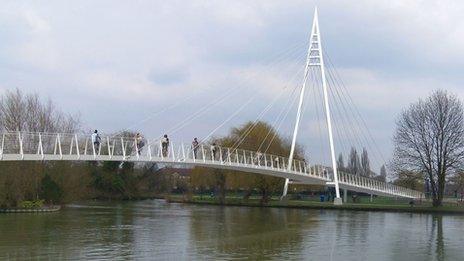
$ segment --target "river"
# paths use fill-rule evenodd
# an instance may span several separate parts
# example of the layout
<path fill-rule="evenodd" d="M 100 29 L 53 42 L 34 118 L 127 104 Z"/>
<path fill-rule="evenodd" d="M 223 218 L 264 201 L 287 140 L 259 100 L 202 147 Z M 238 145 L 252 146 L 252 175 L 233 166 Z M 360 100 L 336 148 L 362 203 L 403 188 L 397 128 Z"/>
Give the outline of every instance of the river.
<path fill-rule="evenodd" d="M 228 207 L 166 203 L 163 199 L 120 202 L 95 202 L 71 205 L 56 213 L 28 214 L 0 214 L 0 259 L 94 259 L 119 260 L 136 259 L 159 260 L 206 260 L 229 259 L 319 260 L 464 260 L 464 217 L 421 214 L 353 211 Z"/>

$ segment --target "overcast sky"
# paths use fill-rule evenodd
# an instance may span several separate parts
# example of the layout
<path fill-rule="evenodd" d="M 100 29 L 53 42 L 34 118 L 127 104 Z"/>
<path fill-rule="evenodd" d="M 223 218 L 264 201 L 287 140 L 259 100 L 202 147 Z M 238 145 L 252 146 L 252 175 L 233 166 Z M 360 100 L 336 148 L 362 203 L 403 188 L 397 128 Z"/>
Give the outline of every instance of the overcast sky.
<path fill-rule="evenodd" d="M 153 138 L 168 131 L 173 140 L 189 141 L 194 136 L 203 138 L 234 114 L 214 135 L 224 134 L 232 126 L 256 119 L 260 113 L 276 97 L 280 97 L 263 118 L 271 123 L 285 106 L 292 89 L 301 84 L 303 66 L 314 9 L 317 4 L 324 48 L 371 132 L 376 144 L 357 144 L 340 136 L 337 140 L 337 152 L 346 151 L 352 142 L 356 147 L 365 146 L 374 151 L 377 145 L 382 153 L 370 151 L 375 168 L 390 157 L 395 120 L 399 113 L 410 103 L 438 88 L 446 89 L 464 98 L 463 80 L 464 42 L 464 4 L 460 1 L 270 1 L 73 1 L 0 1 L 0 93 L 17 88 L 27 92 L 35 92 L 56 102 L 65 112 L 80 113 L 84 130 L 97 129 L 108 133 L 129 127 Z M 327 138 L 316 131 L 319 120 L 310 118 L 308 113 L 302 123 L 298 141 L 304 145 L 313 161 L 327 160 L 327 149 L 322 149 L 320 140 Z M 279 130 L 287 137 L 291 134 L 294 115 L 294 107 Z M 177 124 L 198 111 L 203 112 L 192 121 L 175 128 Z M 342 122 L 338 121 L 338 134 L 346 130 Z"/>

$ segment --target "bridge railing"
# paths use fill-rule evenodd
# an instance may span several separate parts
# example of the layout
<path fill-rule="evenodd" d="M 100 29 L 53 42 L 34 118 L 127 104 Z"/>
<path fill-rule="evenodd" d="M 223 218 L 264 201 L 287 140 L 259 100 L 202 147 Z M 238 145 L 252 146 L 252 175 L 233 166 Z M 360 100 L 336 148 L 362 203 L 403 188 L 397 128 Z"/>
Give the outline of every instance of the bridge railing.
<path fill-rule="evenodd" d="M 0 159 L 4 160 L 7 155 L 9 159 L 24 159 L 25 155 L 32 156 L 25 159 L 49 159 L 54 160 L 60 159 L 75 160 L 112 160 L 149 161 L 179 163 L 183 162 L 238 166 L 246 168 L 258 168 L 273 171 L 284 172 L 313 177 L 325 181 L 333 181 L 333 175 L 331 169 L 320 165 L 311 165 L 301 160 L 293 160 L 289 169 L 288 164 L 288 158 L 276 155 L 241 149 L 234 149 L 218 146 L 213 147 L 209 144 L 204 143 L 194 148 L 190 145 L 170 143 L 168 147 L 163 147 L 159 141 L 151 142 L 144 140 L 142 145 L 134 137 L 114 136 L 102 136 L 99 144 L 93 144 L 90 135 L 78 134 L 53 133 L 6 132 L 1 135 Z M 377 191 L 394 195 L 421 198 L 421 192 L 416 191 L 376 180 L 339 171 L 339 182 L 349 186 Z"/>
<path fill-rule="evenodd" d="M 37 155 L 43 158 L 47 155 L 53 155 L 60 158 L 74 156 L 76 160 L 86 156 L 90 156 L 97 160 L 104 160 L 117 158 L 123 160 L 153 160 L 178 161 L 189 160 L 194 162 L 199 161 L 216 164 L 229 164 L 291 172 L 298 174 L 315 176 L 326 180 L 330 179 L 328 171 L 323 166 L 311 166 L 303 160 L 293 160 L 290 169 L 288 165 L 288 158 L 276 155 L 240 149 L 234 149 L 218 146 L 214 149 L 208 144 L 200 144 L 196 149 L 189 145 L 172 143 L 165 149 L 159 141 L 151 142 L 145 140 L 140 148 L 135 137 L 113 136 L 101 136 L 100 143 L 96 145 L 92 143 L 90 135 L 69 133 L 12 132 L 1 133 L 1 140 L 0 156 L 7 155 Z"/>
<path fill-rule="evenodd" d="M 399 186 L 384 182 L 374 179 L 348 173 L 342 171 L 338 171 L 339 183 L 361 188 L 392 194 L 401 195 L 409 197 L 418 198 L 422 198 L 424 193 Z"/>

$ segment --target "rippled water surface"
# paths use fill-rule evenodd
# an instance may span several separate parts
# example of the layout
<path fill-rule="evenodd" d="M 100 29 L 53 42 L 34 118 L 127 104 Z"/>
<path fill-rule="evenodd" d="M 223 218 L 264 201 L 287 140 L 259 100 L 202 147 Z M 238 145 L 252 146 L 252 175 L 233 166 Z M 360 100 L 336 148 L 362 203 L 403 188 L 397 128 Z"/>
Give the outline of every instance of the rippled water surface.
<path fill-rule="evenodd" d="M 161 199 L 131 202 L 101 202 L 72 205 L 56 213 L 40 214 L 0 214 L 0 259 L 90 259 L 125 260 L 130 259 L 181 260 L 244 259 L 242 258 L 285 260 L 291 259 L 322 260 L 464 260 L 464 217 L 421 214 L 315 210 L 227 207 L 175 204 L 167 204 Z"/>

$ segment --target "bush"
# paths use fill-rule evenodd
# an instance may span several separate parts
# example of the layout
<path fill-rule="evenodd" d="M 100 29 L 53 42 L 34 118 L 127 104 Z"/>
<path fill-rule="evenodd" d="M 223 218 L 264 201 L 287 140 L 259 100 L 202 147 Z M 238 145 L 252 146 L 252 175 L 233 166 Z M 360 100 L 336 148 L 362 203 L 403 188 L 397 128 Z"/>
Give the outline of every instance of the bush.
<path fill-rule="evenodd" d="M 19 203 L 19 207 L 21 208 L 30 209 L 40 208 L 43 207 L 44 201 L 45 200 L 36 200 L 32 201 L 23 201 Z"/>

